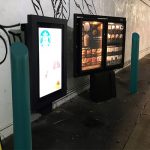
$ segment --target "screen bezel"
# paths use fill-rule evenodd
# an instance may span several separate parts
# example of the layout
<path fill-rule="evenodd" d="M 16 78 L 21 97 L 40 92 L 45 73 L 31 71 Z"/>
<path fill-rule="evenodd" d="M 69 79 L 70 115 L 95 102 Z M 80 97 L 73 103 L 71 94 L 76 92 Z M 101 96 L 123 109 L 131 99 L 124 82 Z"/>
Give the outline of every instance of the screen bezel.
<path fill-rule="evenodd" d="M 105 51 L 106 34 L 105 36 L 106 30 L 106 18 L 104 17 L 101 18 L 100 16 L 92 15 L 82 15 L 74 14 L 74 75 L 75 77 L 80 76 L 86 75 L 98 72 L 100 72 L 105 69 L 104 68 L 105 62 L 104 64 L 105 58 L 105 52 L 106 50 Z M 84 21 L 95 21 L 103 23 L 102 42 L 102 56 L 101 54 L 102 58 L 101 67 L 93 69 L 87 70 L 82 70 L 82 36 L 78 36 L 81 35 L 82 35 L 82 22 Z"/>
<path fill-rule="evenodd" d="M 47 17 L 38 16 L 34 15 L 28 15 L 27 34 L 28 35 L 26 39 L 29 39 L 26 41 L 29 48 L 29 54 L 30 74 L 30 85 L 31 91 L 30 89 L 31 97 L 31 107 L 33 111 L 37 111 L 47 107 L 54 101 L 63 96 L 66 94 L 67 86 L 67 82 L 66 63 L 65 47 L 66 45 L 66 27 L 67 21 L 63 19 L 58 19 Z M 60 90 L 54 92 L 44 96 L 40 98 L 40 94 L 39 75 L 39 42 L 38 31 L 39 27 L 53 28 L 57 28 L 62 30 L 62 46 L 61 50 L 62 50 L 61 54 L 62 78 L 62 86 Z"/>

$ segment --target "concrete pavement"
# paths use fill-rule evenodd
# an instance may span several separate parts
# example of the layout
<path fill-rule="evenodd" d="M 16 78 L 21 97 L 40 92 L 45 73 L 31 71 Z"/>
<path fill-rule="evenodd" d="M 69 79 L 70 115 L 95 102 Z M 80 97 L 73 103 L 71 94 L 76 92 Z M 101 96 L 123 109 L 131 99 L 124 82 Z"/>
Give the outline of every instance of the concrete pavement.
<path fill-rule="evenodd" d="M 150 148 L 150 54 L 141 60 L 139 66 L 139 73 L 138 92 L 132 96 L 129 91 L 130 73 L 130 67 L 126 68 L 120 72 L 116 75 L 117 97 L 106 101 L 96 103 L 92 101 L 89 96 L 89 90 L 76 97 L 70 101 L 56 109 L 51 113 L 41 117 L 40 119 L 32 123 L 33 150 L 149 150 Z M 11 135 L 5 142 L 4 146 L 4 150 L 13 150 L 12 142 L 13 138 Z"/>

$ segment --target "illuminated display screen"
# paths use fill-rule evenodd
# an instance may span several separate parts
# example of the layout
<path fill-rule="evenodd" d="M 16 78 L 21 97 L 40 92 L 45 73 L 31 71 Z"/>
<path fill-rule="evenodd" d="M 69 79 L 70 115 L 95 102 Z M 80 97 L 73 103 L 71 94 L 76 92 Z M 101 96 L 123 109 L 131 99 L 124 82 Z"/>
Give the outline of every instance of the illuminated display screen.
<path fill-rule="evenodd" d="M 122 47 L 123 41 L 123 28 L 124 30 L 123 24 L 119 23 L 110 23 L 112 22 L 108 23 L 108 27 L 107 42 L 107 63 L 106 61 L 107 66 L 110 66 L 120 64 L 122 61 L 122 55 L 123 45 Z"/>
<path fill-rule="evenodd" d="M 40 97 L 42 97 L 57 91 L 61 89 L 62 87 L 62 29 L 54 28 L 48 28 L 40 27 L 38 28 L 39 40 L 39 87 Z"/>
<path fill-rule="evenodd" d="M 82 24 L 82 61 L 81 65 L 82 71 L 90 70 L 95 69 L 97 69 L 101 67 L 102 59 L 102 39 L 103 27 L 103 23 L 98 21 L 83 21 Z"/>

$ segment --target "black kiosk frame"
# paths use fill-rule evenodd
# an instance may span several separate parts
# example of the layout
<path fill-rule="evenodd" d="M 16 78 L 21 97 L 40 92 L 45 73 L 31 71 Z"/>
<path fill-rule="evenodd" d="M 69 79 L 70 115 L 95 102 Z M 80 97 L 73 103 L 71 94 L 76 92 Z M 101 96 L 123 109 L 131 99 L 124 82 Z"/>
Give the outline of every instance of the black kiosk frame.
<path fill-rule="evenodd" d="M 52 102 L 57 99 L 65 95 L 66 94 L 67 84 L 67 79 L 66 74 L 67 76 L 66 69 L 66 57 L 65 53 L 66 45 L 66 35 L 67 21 L 63 19 L 59 19 L 34 15 L 28 15 L 28 24 L 25 25 L 25 42 L 29 49 L 29 55 L 30 75 L 30 87 L 31 103 L 31 107 L 33 112 L 47 111 L 45 110 L 49 109 L 49 111 L 51 106 L 52 108 Z M 61 48 L 60 46 L 61 52 L 61 60 L 60 64 L 56 64 L 56 68 L 58 65 L 61 69 L 61 83 L 57 83 L 62 85 L 57 89 L 59 90 L 54 90 L 53 92 L 45 94 L 41 96 L 40 95 L 40 64 L 39 47 L 39 35 L 40 29 L 38 28 L 53 29 L 57 29 L 62 32 L 61 33 L 61 38 L 60 36 L 61 42 Z M 50 56 L 50 58 L 48 59 L 50 59 L 54 56 Z M 57 43 L 56 39 L 55 42 Z"/>
<path fill-rule="evenodd" d="M 75 77 L 85 75 L 90 75 L 90 95 L 92 100 L 97 101 L 101 101 L 109 99 L 116 96 L 116 85 L 115 74 L 113 70 L 116 69 L 122 68 L 124 65 L 125 42 L 126 24 L 126 19 L 124 18 L 118 17 L 104 16 L 94 15 L 78 14 L 74 14 L 74 75 Z M 102 50 L 102 66 L 99 68 L 86 71 L 82 70 L 82 64 L 81 66 L 82 56 L 82 50 L 83 34 L 82 35 L 83 26 L 82 21 L 99 21 L 103 22 L 103 30 L 102 39 L 103 43 Z M 114 23 L 115 25 L 114 29 L 112 32 L 113 35 L 111 39 L 116 38 L 115 40 L 118 40 L 119 36 L 121 37 L 121 43 L 120 41 L 118 45 L 114 45 L 119 41 L 114 42 L 112 48 L 114 48 L 111 53 L 107 52 L 109 44 L 110 44 L 108 40 L 108 31 L 109 23 Z M 107 54 L 111 55 L 109 54 L 113 55 L 109 58 L 115 58 L 116 63 L 115 61 L 110 65 L 109 66 L 107 60 L 108 62 Z M 119 57 L 119 62 L 116 58 Z"/>

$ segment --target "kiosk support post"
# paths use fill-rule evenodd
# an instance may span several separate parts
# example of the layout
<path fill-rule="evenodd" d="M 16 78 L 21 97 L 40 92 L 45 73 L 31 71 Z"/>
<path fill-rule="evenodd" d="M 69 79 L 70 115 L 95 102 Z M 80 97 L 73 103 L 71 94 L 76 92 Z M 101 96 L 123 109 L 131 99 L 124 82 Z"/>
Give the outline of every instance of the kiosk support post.
<path fill-rule="evenodd" d="M 139 34 L 137 33 L 133 33 L 132 36 L 132 44 L 131 59 L 131 67 L 130 82 L 130 93 L 133 94 L 137 92 L 138 80 L 138 66 L 139 50 Z"/>
<path fill-rule="evenodd" d="M 92 100 L 96 102 L 103 101 L 110 99 L 114 97 L 116 97 L 116 80 L 114 71 L 104 71 L 100 73 L 97 73 L 90 75 L 90 96 Z"/>
<path fill-rule="evenodd" d="M 29 76 L 29 66 L 28 51 L 27 47 L 23 44 L 19 43 L 14 43 L 11 47 L 11 61 L 12 81 L 12 89 L 13 109 L 13 117 L 14 137 L 14 150 L 32 150 L 32 139 L 31 134 L 30 109 L 30 95 Z"/>

